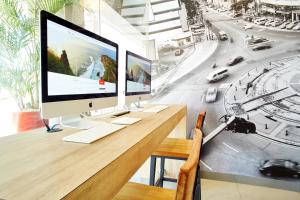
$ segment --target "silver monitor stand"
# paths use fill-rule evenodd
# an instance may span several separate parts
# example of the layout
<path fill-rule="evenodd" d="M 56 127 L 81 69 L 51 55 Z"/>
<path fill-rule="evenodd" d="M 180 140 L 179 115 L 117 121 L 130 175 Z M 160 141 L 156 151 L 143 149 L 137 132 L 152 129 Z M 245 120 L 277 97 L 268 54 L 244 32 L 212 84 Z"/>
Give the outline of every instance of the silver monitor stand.
<path fill-rule="evenodd" d="M 62 127 L 67 127 L 81 129 L 88 129 L 93 127 L 97 125 L 98 124 L 97 121 L 94 121 L 88 118 L 90 116 L 85 114 L 87 113 L 84 113 L 84 114 L 69 116 L 60 117 L 60 123 Z"/>
<path fill-rule="evenodd" d="M 141 103 L 143 101 L 147 100 L 151 98 L 151 95 L 149 94 L 142 94 L 144 95 L 139 95 L 125 96 L 125 106 L 126 104 L 129 108 L 129 110 L 134 111 L 139 111 L 143 109 L 144 108 Z M 131 104 L 134 104 L 135 107 L 131 107 Z"/>

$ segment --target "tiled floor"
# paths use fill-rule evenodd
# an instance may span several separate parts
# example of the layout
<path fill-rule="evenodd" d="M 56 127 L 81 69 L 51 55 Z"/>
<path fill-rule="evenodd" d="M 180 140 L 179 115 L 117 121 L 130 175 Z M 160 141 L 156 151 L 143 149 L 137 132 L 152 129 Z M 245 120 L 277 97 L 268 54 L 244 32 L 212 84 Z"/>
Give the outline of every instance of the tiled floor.
<path fill-rule="evenodd" d="M 290 191 L 258 186 L 252 185 L 242 184 L 234 182 L 230 182 L 210 180 L 201 178 L 201 194 L 202 200 L 300 200 L 300 192 L 294 192 Z M 148 185 L 149 183 L 149 174 L 145 174 L 145 172 L 149 172 L 149 162 L 144 165 L 148 167 L 145 171 L 144 171 L 140 170 L 132 177 L 130 181 L 133 182 L 142 183 Z M 164 188 L 174 189 L 175 191 L 177 185 L 176 183 L 168 182 L 164 181 Z M 157 173 L 156 178 L 159 177 Z M 159 169 L 158 165 L 156 169 Z"/>
<path fill-rule="evenodd" d="M 243 184 L 227 182 L 211 180 L 203 179 L 202 178 L 201 183 L 202 200 L 300 200 L 300 192 L 293 192 L 289 191 L 270 188 Z"/>

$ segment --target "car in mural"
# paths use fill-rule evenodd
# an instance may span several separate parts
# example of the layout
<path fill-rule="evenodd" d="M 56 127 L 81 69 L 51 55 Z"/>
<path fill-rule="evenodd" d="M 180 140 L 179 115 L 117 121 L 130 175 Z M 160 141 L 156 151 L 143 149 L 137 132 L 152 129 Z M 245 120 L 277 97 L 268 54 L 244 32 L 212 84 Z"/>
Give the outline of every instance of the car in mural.
<path fill-rule="evenodd" d="M 272 22 L 271 26 L 274 27 L 281 26 L 279 25 L 283 24 L 283 21 L 279 20 L 276 20 Z"/>
<path fill-rule="evenodd" d="M 251 24 L 247 24 L 243 26 L 244 30 L 252 29 L 253 27 Z"/>
<path fill-rule="evenodd" d="M 285 29 L 286 27 L 290 22 L 287 21 L 283 23 L 278 27 L 281 29 Z"/>
<path fill-rule="evenodd" d="M 183 54 L 184 50 L 182 49 L 177 49 L 175 52 L 175 56 L 179 56 Z"/>
<path fill-rule="evenodd" d="M 252 48 L 253 51 L 256 51 L 268 49 L 272 48 L 272 46 L 268 44 L 262 44 L 264 45 L 259 45 Z"/>
<path fill-rule="evenodd" d="M 269 160 L 265 160 L 259 168 L 259 171 L 264 175 L 269 176 L 273 176 L 290 177 L 299 178 L 300 176 L 300 167 L 299 163 L 294 161 L 283 159 L 273 159 Z"/>
<path fill-rule="evenodd" d="M 228 66 L 232 66 L 237 64 L 243 61 L 245 59 L 241 56 L 236 56 L 238 57 L 235 57 L 229 60 L 227 64 Z"/>
<path fill-rule="evenodd" d="M 294 28 L 293 26 L 293 30 L 300 30 L 300 21 Z"/>
<path fill-rule="evenodd" d="M 206 77 L 209 83 L 210 82 L 214 82 L 224 78 L 228 76 L 229 74 L 228 69 L 224 67 L 223 67 L 221 68 L 220 68 L 208 74 L 208 76 Z"/>
<path fill-rule="evenodd" d="M 217 98 L 217 95 L 218 91 L 216 87 L 211 87 L 209 88 L 208 89 L 206 94 L 206 98 L 205 99 L 207 103 L 215 102 Z"/>
<path fill-rule="evenodd" d="M 217 9 L 218 12 L 225 12 L 226 10 L 222 8 Z"/>
<path fill-rule="evenodd" d="M 245 15 L 241 18 L 243 18 L 243 20 L 250 22 L 252 22 L 253 18 L 253 16 Z"/>
<path fill-rule="evenodd" d="M 228 39 L 228 38 L 227 34 L 223 31 L 220 31 L 219 34 L 220 40 L 222 40 L 223 41 Z"/>
<path fill-rule="evenodd" d="M 255 44 L 262 43 L 263 42 L 267 42 L 268 40 L 269 39 L 258 37 L 254 39 L 252 43 Z"/>
<path fill-rule="evenodd" d="M 246 42 L 248 45 L 252 45 L 264 42 L 266 42 L 269 40 L 265 38 L 264 38 L 251 35 L 252 36 L 247 36 L 246 38 Z"/>
<path fill-rule="evenodd" d="M 234 13 L 233 18 L 239 17 L 242 16 L 242 13 L 238 12 L 236 13 Z"/>
<path fill-rule="evenodd" d="M 213 68 L 214 68 L 218 67 L 217 63 L 214 63 L 210 66 Z"/>
<path fill-rule="evenodd" d="M 290 23 L 286 26 L 286 30 L 287 29 L 291 30 L 292 29 L 296 26 L 298 22 L 296 21 L 294 21 Z"/>
<path fill-rule="evenodd" d="M 266 21 L 264 25 L 267 26 L 271 26 L 274 21 L 275 20 L 269 19 L 267 20 Z"/>
<path fill-rule="evenodd" d="M 232 131 L 238 133 L 247 133 L 245 134 L 252 133 L 256 133 L 256 126 L 255 124 L 240 117 L 236 117 L 227 127 L 226 130 Z M 226 118 L 225 116 L 225 120 L 226 122 Z"/>
<path fill-rule="evenodd" d="M 265 24 L 267 19 L 265 18 L 259 18 L 255 20 L 254 19 L 254 23 L 260 25 L 264 25 Z"/>

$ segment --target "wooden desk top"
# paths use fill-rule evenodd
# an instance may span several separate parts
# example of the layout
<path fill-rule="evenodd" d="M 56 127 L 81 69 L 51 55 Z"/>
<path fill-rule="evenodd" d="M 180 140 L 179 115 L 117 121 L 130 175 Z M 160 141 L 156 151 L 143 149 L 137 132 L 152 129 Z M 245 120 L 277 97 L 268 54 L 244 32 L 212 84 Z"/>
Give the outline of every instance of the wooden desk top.
<path fill-rule="evenodd" d="M 90 144 L 71 143 L 62 141 L 63 137 L 77 131 L 74 129 L 64 129 L 64 131 L 55 133 L 48 133 L 44 130 L 39 129 L 29 133 L 16 135 L 0 138 L 0 199 L 78 199 L 111 199 L 129 179 L 159 145 L 163 140 L 175 127 L 186 114 L 187 110 L 185 105 L 173 105 L 158 113 L 132 112 L 126 116 L 139 117 L 143 120 Z"/>

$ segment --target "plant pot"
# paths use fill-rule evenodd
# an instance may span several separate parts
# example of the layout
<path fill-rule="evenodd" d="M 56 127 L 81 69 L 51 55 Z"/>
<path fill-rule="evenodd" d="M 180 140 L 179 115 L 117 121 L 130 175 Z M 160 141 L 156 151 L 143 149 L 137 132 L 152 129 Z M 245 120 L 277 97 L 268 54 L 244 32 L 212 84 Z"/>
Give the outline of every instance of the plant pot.
<path fill-rule="evenodd" d="M 40 111 L 23 111 L 19 112 L 14 112 L 13 115 L 13 122 L 15 129 L 17 132 L 18 133 L 24 132 L 30 130 L 37 128 L 43 127 L 44 125 L 42 117 L 41 119 L 41 115 Z"/>

